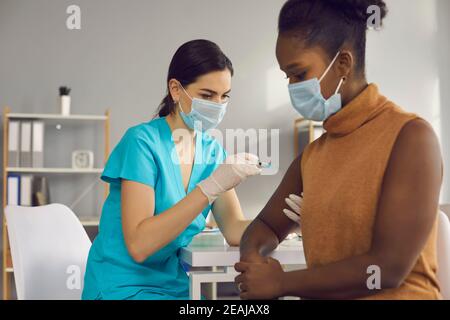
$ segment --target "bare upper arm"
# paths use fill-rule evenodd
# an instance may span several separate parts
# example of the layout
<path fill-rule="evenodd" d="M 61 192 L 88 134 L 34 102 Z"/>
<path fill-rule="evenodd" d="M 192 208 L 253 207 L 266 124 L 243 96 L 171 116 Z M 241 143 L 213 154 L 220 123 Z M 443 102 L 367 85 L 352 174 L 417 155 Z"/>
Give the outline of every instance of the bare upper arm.
<path fill-rule="evenodd" d="M 301 162 L 302 154 L 293 161 L 284 176 L 280 184 L 266 205 L 258 216 L 258 218 L 271 228 L 276 234 L 280 241 L 284 239 L 286 235 L 295 230 L 298 225 L 284 215 L 283 211 L 286 207 L 285 199 L 291 194 L 300 195 L 303 191 L 301 172 Z"/>
<path fill-rule="evenodd" d="M 132 241 L 133 237 L 136 233 L 136 229 L 141 222 L 154 214 L 155 201 L 154 200 L 154 189 L 144 184 L 129 180 L 122 179 L 121 184 L 121 201 L 122 225 L 124 236 L 127 245 Z"/>
<path fill-rule="evenodd" d="M 385 174 L 380 195 L 374 229 L 372 248 L 371 252 L 380 257 L 381 261 L 389 270 L 383 270 L 386 275 L 391 275 L 400 282 L 409 274 L 429 237 L 430 232 L 436 220 L 440 189 L 442 182 L 442 160 L 438 140 L 431 126 L 423 120 L 418 119 L 410 122 L 403 128 L 394 146 Z"/>

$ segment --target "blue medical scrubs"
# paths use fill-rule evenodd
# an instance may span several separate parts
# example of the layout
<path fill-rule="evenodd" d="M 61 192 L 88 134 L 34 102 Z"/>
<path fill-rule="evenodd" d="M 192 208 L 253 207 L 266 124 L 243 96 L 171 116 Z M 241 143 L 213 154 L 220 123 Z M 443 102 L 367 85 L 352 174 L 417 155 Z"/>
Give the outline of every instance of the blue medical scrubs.
<path fill-rule="evenodd" d="M 189 244 L 194 236 L 202 231 L 211 206 L 207 206 L 178 237 L 141 263 L 134 261 L 127 251 L 122 230 L 121 211 L 121 179 L 132 180 L 152 187 L 155 192 L 155 216 L 172 207 L 194 189 L 198 183 L 209 176 L 226 157 L 225 151 L 217 141 L 205 133 L 197 132 L 195 140 L 196 146 L 193 166 L 187 194 L 184 189 L 179 162 L 170 128 L 165 118 L 160 118 L 129 128 L 111 154 L 100 178 L 110 184 L 110 192 L 103 206 L 98 235 L 95 239 L 90 250 L 86 269 L 82 299 L 189 299 L 189 281 L 179 257 L 180 248 Z"/>

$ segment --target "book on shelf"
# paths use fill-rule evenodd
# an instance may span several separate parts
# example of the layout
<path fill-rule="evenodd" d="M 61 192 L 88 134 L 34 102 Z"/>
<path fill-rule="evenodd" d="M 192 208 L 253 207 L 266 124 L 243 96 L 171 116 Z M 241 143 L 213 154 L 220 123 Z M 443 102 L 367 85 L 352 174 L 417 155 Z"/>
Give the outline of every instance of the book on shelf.
<path fill-rule="evenodd" d="M 50 203 L 50 196 L 48 182 L 46 177 L 37 176 L 26 174 L 9 174 L 7 181 L 7 204 L 10 205 L 33 206 L 42 206 Z"/>
<path fill-rule="evenodd" d="M 20 122 L 18 121 L 10 121 L 9 123 L 8 134 L 8 166 L 11 167 L 18 167 L 19 165 L 19 149 L 20 143 L 19 145 L 20 135 Z"/>
<path fill-rule="evenodd" d="M 32 163 L 31 140 L 31 133 L 32 135 L 31 125 L 32 125 L 30 121 L 22 121 L 20 124 L 21 131 L 20 136 L 21 134 L 20 141 L 20 156 L 19 154 L 20 160 L 20 166 L 23 167 L 31 167 Z"/>
<path fill-rule="evenodd" d="M 20 205 L 20 175 L 13 174 L 9 174 L 7 178 L 7 204 L 10 205 Z"/>
<path fill-rule="evenodd" d="M 45 125 L 43 121 L 37 120 L 33 121 L 25 120 L 20 121 L 18 120 L 11 120 L 9 123 L 8 138 L 8 167 L 13 167 L 40 168 L 44 167 L 44 139 Z"/>
<path fill-rule="evenodd" d="M 44 131 L 45 125 L 44 127 L 44 122 L 40 121 L 33 121 L 32 124 L 32 167 L 36 168 L 40 168 L 44 167 Z"/>

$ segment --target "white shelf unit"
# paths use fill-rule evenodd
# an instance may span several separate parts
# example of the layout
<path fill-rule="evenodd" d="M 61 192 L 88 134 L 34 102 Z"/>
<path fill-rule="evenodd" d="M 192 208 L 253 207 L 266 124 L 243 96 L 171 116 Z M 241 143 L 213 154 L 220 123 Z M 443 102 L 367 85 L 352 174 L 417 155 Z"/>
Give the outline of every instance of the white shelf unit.
<path fill-rule="evenodd" d="M 96 121 L 104 123 L 104 164 L 107 161 L 110 150 L 110 111 L 108 108 L 104 115 L 77 115 L 45 114 L 23 113 L 11 113 L 9 107 L 5 107 L 3 114 L 3 205 L 5 209 L 7 201 L 6 195 L 7 183 L 7 177 L 8 173 L 34 173 L 57 174 L 99 174 L 103 172 L 103 168 L 80 169 L 68 168 L 35 168 L 13 167 L 6 167 L 8 160 L 8 135 L 9 121 L 22 119 L 33 120 L 41 120 L 48 124 L 73 121 Z M 6 300 L 10 299 L 11 292 L 10 283 L 13 273 L 13 269 L 9 246 L 5 217 L 3 214 L 3 299 Z M 84 227 L 98 226 L 99 222 L 99 217 L 95 216 L 79 216 L 80 221 Z M 104 195 L 106 199 L 109 189 L 108 184 L 105 184 Z"/>

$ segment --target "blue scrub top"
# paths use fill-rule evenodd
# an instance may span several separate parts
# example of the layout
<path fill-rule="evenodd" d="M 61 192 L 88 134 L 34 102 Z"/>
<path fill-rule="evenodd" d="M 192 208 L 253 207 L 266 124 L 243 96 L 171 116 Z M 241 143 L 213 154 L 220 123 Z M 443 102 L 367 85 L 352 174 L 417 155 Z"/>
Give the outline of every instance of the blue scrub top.
<path fill-rule="evenodd" d="M 226 157 L 226 153 L 221 145 L 214 139 L 205 133 L 197 132 L 193 167 L 187 193 L 185 191 L 171 130 L 165 118 L 161 118 L 129 128 L 110 155 L 102 174 L 101 179 L 111 184 L 109 194 L 103 205 L 98 234 L 93 243 L 89 253 L 84 280 L 82 299 L 189 299 L 189 280 L 179 258 L 179 250 L 190 243 L 193 237 L 204 229 L 206 218 L 212 206 L 207 206 L 177 238 L 149 257 L 142 263 L 137 263 L 129 254 L 123 237 L 121 215 L 121 178 L 131 180 L 153 187 L 155 194 L 155 216 L 172 207 L 194 189 L 198 183 L 208 177 Z"/>

